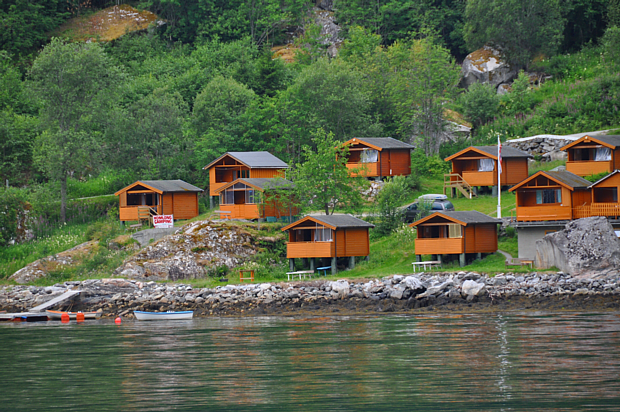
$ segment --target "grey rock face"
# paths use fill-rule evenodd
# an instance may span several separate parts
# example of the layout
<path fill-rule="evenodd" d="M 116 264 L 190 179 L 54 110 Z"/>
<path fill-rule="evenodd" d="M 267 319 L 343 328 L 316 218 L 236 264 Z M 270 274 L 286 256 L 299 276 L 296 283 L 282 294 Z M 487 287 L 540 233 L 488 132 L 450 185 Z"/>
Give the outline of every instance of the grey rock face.
<path fill-rule="evenodd" d="M 536 242 L 536 266 L 542 268 L 548 268 L 555 266 L 564 272 L 574 276 L 583 275 L 590 275 L 606 270 L 620 267 L 620 239 L 617 238 L 611 225 L 605 217 L 590 217 L 572 221 L 567 224 L 564 230 L 549 234 Z"/>
<path fill-rule="evenodd" d="M 484 83 L 491 84 L 495 86 L 512 81 L 519 72 L 508 64 L 500 51 L 489 46 L 484 47 L 469 54 L 465 59 L 462 66 L 462 76 L 461 85 L 466 88 L 475 83 Z"/>

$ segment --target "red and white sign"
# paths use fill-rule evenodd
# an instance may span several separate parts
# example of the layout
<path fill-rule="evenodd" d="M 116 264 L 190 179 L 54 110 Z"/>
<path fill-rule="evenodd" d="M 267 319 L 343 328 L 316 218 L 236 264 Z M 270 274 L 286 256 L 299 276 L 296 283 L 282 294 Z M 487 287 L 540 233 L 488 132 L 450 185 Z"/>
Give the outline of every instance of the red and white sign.
<path fill-rule="evenodd" d="M 155 228 L 172 228 L 174 222 L 173 215 L 154 215 L 153 218 L 153 223 Z"/>

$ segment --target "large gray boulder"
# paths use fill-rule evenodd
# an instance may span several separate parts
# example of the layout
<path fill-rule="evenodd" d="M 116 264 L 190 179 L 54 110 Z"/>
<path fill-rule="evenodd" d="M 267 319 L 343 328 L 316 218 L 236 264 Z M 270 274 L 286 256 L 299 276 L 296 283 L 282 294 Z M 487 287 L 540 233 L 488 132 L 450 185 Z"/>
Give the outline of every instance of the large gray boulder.
<path fill-rule="evenodd" d="M 590 217 L 572 221 L 567 224 L 564 230 L 549 234 L 536 242 L 536 254 L 535 265 L 540 268 L 549 268 L 554 266 L 566 273 L 576 276 L 592 277 L 603 272 L 620 269 L 620 240 L 616 235 L 613 228 L 607 219 L 603 217 Z"/>
<path fill-rule="evenodd" d="M 505 59 L 500 51 L 489 46 L 484 47 L 469 54 L 465 59 L 462 65 L 462 78 L 461 83 L 462 87 L 466 88 L 475 83 L 485 83 L 497 86 L 504 83 L 510 83 L 518 76 L 518 70 L 510 65 Z"/>

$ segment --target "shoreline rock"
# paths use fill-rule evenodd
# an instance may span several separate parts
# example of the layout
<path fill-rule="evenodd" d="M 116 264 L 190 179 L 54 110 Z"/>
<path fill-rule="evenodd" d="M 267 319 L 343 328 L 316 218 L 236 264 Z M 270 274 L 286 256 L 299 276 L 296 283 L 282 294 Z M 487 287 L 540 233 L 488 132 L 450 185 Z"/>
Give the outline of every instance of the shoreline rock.
<path fill-rule="evenodd" d="M 91 279 L 81 282 L 67 282 L 49 287 L 23 286 L 5 286 L 0 289 L 0 311 L 21 312 L 47 301 L 69 289 L 83 290 L 79 300 L 56 308 L 62 310 L 102 311 L 104 317 L 133 316 L 132 310 L 160 311 L 175 310 L 194 310 L 197 317 L 263 315 L 285 315 L 299 313 L 321 313 L 360 314 L 391 312 L 412 312 L 424 310 L 491 311 L 541 309 L 616 310 L 620 308 L 620 280 L 616 274 L 604 277 L 580 278 L 562 273 L 501 274 L 493 277 L 473 272 L 455 272 L 411 275 L 407 276 L 398 275 L 366 281 L 354 281 L 342 279 L 336 281 L 320 280 L 301 282 L 263 283 L 219 286 L 214 288 L 196 288 L 186 284 L 162 284 L 123 279 Z"/>

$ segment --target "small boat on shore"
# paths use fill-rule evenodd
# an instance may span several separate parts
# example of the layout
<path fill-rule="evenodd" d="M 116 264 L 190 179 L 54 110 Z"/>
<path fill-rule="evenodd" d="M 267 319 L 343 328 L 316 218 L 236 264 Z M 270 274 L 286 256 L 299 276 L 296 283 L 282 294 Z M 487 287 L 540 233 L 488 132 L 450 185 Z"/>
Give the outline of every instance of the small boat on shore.
<path fill-rule="evenodd" d="M 193 318 L 193 311 L 179 311 L 175 312 L 171 311 L 165 312 L 152 312 L 138 311 L 134 311 L 134 316 L 135 314 L 137 320 L 185 320 Z"/>
<path fill-rule="evenodd" d="M 50 310 L 46 310 L 47 317 L 51 320 L 61 320 L 63 314 L 68 313 L 70 320 L 76 320 L 78 313 L 82 313 L 84 315 L 84 319 L 97 319 L 101 317 L 102 312 L 68 312 Z"/>

